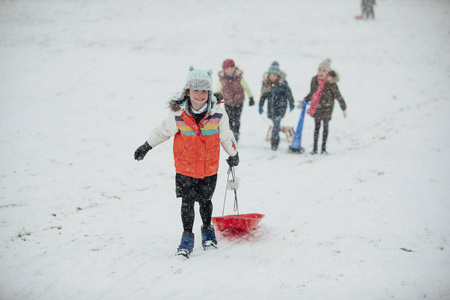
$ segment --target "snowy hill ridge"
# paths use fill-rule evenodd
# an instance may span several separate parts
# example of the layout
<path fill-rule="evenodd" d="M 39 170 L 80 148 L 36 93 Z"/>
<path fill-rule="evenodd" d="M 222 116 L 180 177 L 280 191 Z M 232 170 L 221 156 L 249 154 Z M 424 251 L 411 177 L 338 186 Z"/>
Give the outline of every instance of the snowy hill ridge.
<path fill-rule="evenodd" d="M 450 229 L 447 216 L 450 209 L 450 147 L 449 124 L 450 106 L 449 1 L 377 0 L 374 21 L 355 21 L 354 16 L 360 13 L 359 1 L 343 0 L 293 1 L 241 1 L 237 7 L 226 1 L 71 1 L 0 1 L 0 102 L 0 222 L 0 299 L 375 299 L 450 299 Z M 316 74 L 318 65 L 325 57 L 332 57 L 332 67 L 340 74 L 339 88 L 348 105 L 348 118 L 344 118 L 337 104 L 330 125 L 327 156 L 311 155 L 314 121 L 306 116 L 302 143 L 307 153 L 299 155 L 290 154 L 283 134 L 279 150 L 272 151 L 265 137 L 270 122 L 246 103 L 243 111 L 239 151 L 241 162 L 235 171 L 241 182 L 238 194 L 240 213 L 265 213 L 258 229 L 236 240 L 218 233 L 219 250 L 202 251 L 199 214 L 195 221 L 196 246 L 189 261 L 181 261 L 174 256 L 181 235 L 180 200 L 175 198 L 172 140 L 155 147 L 142 162 L 133 161 L 133 152 L 167 113 L 165 98 L 180 90 L 190 66 L 214 70 L 214 85 L 223 60 L 231 57 L 241 69 L 258 102 L 262 77 L 274 60 L 278 61 L 297 101 L 309 92 L 311 78 Z M 212 215 L 221 216 L 226 184 L 226 155 L 223 151 Z M 300 113 L 297 109 L 282 120 L 283 125 L 296 126 Z M 233 214 L 231 195 L 226 201 L 226 214 Z"/>

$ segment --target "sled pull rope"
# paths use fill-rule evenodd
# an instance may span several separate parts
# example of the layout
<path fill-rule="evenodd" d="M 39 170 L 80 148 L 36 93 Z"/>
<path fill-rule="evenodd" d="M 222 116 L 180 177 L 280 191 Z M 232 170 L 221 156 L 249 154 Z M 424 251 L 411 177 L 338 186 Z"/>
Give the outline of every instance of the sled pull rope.
<path fill-rule="evenodd" d="M 237 214 L 239 217 L 239 212 L 237 196 L 237 191 L 235 187 L 234 189 L 234 193 L 235 197 L 234 202 L 234 211 L 238 213 Z M 235 181 L 235 171 L 234 167 L 230 167 L 231 172 L 233 180 L 233 184 Z"/>
<path fill-rule="evenodd" d="M 222 217 L 224 216 L 224 212 L 225 208 L 226 199 L 228 187 L 228 185 L 230 174 L 232 175 L 232 181 L 235 182 L 235 172 L 234 167 L 229 167 L 227 174 L 228 174 L 227 179 L 227 187 L 225 193 L 223 208 L 222 213 Z M 235 197 L 234 202 L 234 211 L 237 212 L 238 216 L 239 216 L 238 202 L 237 199 L 237 193 L 236 189 L 234 189 L 234 193 Z"/>

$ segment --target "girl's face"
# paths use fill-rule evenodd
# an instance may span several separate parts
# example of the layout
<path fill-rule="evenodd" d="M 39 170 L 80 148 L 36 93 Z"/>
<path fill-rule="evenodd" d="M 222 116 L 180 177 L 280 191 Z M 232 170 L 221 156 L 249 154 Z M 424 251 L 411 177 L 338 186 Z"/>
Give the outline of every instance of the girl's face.
<path fill-rule="evenodd" d="M 227 76 L 231 76 L 233 75 L 235 71 L 235 67 L 229 67 L 225 69 L 225 73 Z"/>
<path fill-rule="evenodd" d="M 326 70 L 321 68 L 319 68 L 318 73 L 318 78 L 321 80 L 325 79 L 325 77 L 330 73 Z"/>
<path fill-rule="evenodd" d="M 271 73 L 269 75 L 269 80 L 272 82 L 276 82 L 278 80 L 279 76 Z"/>
<path fill-rule="evenodd" d="M 189 96 L 192 106 L 193 109 L 196 110 L 200 110 L 208 100 L 208 91 L 206 90 L 189 89 Z"/>

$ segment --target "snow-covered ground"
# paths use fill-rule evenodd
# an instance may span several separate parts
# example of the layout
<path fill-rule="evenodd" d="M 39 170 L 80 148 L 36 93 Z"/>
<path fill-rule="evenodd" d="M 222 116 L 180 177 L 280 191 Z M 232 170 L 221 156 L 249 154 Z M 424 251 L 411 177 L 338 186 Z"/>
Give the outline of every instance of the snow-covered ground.
<path fill-rule="evenodd" d="M 0 299 L 450 299 L 450 178 L 448 174 L 450 167 L 450 1 L 379 0 L 375 9 L 376 21 L 355 21 L 360 5 L 358 0 L 226 1 L 150 1 L 0 0 Z M 259 229 L 240 239 L 228 239 L 219 235 L 219 250 L 206 252 L 201 249 L 200 219 L 195 222 L 196 246 L 190 260 L 183 261 L 173 255 L 181 237 L 180 200 L 175 198 L 172 140 L 157 147 L 141 162 L 133 161 L 134 150 L 145 141 L 150 130 L 166 117 L 165 99 L 182 88 L 189 65 L 218 72 L 224 59 L 232 57 L 243 70 L 255 97 L 259 101 L 262 75 L 275 59 L 286 73 L 296 101 L 308 94 L 311 77 L 316 75 L 318 64 L 327 57 L 333 58 L 332 66 L 340 75 L 339 87 L 349 107 L 346 120 L 337 104 L 330 127 L 329 156 L 311 156 L 313 119 L 306 117 L 302 142 L 308 153 L 301 155 L 289 154 L 285 138 L 276 153 L 264 139 L 269 122 L 257 113 L 257 107 L 244 107 L 239 154 L 242 160 L 236 172 L 242 183 L 238 192 L 241 213 L 265 213 Z M 224 152 L 214 201 L 214 216 L 221 216 L 227 175 Z M 296 110 L 285 117 L 282 124 L 295 127 L 301 111 Z M 227 198 L 226 214 L 233 214 L 232 197 Z"/>

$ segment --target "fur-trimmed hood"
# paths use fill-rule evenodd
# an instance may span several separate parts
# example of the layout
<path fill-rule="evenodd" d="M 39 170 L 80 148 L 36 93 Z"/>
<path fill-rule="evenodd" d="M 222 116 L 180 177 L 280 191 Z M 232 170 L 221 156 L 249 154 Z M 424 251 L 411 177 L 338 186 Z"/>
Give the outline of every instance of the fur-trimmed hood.
<path fill-rule="evenodd" d="M 237 67 L 235 69 L 235 74 L 234 72 L 233 76 L 242 76 L 244 72 Z M 223 70 L 218 72 L 218 76 L 221 78 L 226 77 L 226 75 L 224 71 Z"/>
<path fill-rule="evenodd" d="M 185 93 L 181 92 L 169 98 L 166 102 L 171 110 L 174 112 L 176 112 L 184 108 L 187 113 L 189 114 L 189 98 Z M 208 110 L 212 114 L 214 114 L 216 110 L 216 106 L 219 105 L 218 101 L 214 95 L 210 94 L 210 99 L 208 99 L 207 103 L 209 103 Z"/>
<path fill-rule="evenodd" d="M 263 78 L 263 85 L 261 93 L 262 95 L 276 88 L 277 86 L 285 81 L 287 76 L 285 72 L 281 71 L 281 76 L 279 76 L 279 79 L 274 83 L 271 82 L 269 78 L 269 74 L 268 72 L 264 73 Z"/>
<path fill-rule="evenodd" d="M 328 80 L 328 82 L 333 83 L 338 83 L 340 79 L 340 78 L 337 72 L 333 70 L 330 70 Z"/>

